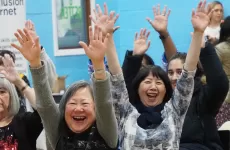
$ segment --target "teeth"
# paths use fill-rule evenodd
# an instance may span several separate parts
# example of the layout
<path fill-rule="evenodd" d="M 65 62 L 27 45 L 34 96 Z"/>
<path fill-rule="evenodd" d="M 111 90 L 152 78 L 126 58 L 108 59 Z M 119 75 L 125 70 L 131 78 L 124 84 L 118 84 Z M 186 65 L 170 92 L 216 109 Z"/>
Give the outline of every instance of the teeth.
<path fill-rule="evenodd" d="M 85 117 L 72 117 L 75 119 L 80 119 L 78 120 L 82 119 L 85 119 Z"/>

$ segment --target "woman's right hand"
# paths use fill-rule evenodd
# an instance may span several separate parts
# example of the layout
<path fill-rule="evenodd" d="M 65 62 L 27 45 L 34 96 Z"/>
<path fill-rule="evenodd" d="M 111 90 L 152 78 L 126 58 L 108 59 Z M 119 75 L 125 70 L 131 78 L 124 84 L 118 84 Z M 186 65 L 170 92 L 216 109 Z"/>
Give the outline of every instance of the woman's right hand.
<path fill-rule="evenodd" d="M 21 52 L 21 53 L 29 62 L 31 67 L 34 68 L 39 67 L 41 66 L 41 62 L 40 55 L 41 50 L 39 42 L 39 37 L 37 37 L 34 41 L 33 39 L 29 33 L 27 29 L 22 30 L 18 29 L 17 31 L 18 31 L 15 35 L 17 39 L 20 44 L 20 46 L 17 45 L 13 43 L 10 45 L 12 46 Z"/>

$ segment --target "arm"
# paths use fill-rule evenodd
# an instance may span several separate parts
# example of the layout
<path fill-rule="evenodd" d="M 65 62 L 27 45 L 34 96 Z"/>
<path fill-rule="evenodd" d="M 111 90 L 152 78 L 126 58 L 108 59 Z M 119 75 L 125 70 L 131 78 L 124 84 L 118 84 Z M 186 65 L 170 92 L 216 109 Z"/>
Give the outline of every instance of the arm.
<path fill-rule="evenodd" d="M 44 48 L 43 47 L 40 55 L 41 59 L 45 64 L 46 70 L 48 77 L 49 84 L 51 88 L 52 89 L 54 85 L 55 81 L 57 78 L 56 70 L 55 66 L 53 62 L 50 58 L 46 52 Z"/>
<path fill-rule="evenodd" d="M 106 142 L 111 148 L 116 148 L 118 140 L 117 125 L 116 118 L 113 106 L 112 98 L 110 90 L 109 75 L 109 73 L 106 74 L 106 78 L 103 80 L 98 80 L 94 77 L 93 77 L 96 73 L 92 74 L 93 88 L 95 98 L 96 110 L 96 121 L 98 130 L 100 134 Z"/>
<path fill-rule="evenodd" d="M 31 66 L 30 70 L 31 70 L 33 81 L 34 88 L 36 97 L 36 102 L 37 110 L 39 114 L 41 117 L 46 134 L 46 135 L 50 142 L 53 148 L 55 148 L 58 140 L 58 125 L 57 125 L 59 122 L 59 110 L 53 98 L 48 79 L 47 72 L 46 74 L 44 63 L 43 65 L 35 68 Z"/>
<path fill-rule="evenodd" d="M 193 36 L 192 39 L 185 62 L 184 66 L 184 70 L 177 84 L 173 98 L 173 104 L 175 107 L 179 115 L 185 115 L 192 97 L 194 85 L 194 79 L 196 67 L 199 60 L 201 43 L 202 43 L 203 35 L 205 29 L 208 25 L 210 21 L 210 16 L 206 14 L 205 8 L 206 2 L 207 1 L 200 1 L 199 6 L 198 4 L 197 10 L 192 12 L 192 22 L 194 30 Z M 183 103 L 187 103 L 187 105 L 185 104 Z"/>
<path fill-rule="evenodd" d="M 125 83 L 127 88 L 128 94 L 129 92 L 130 99 L 129 99 L 132 104 L 133 104 L 131 96 L 132 90 L 132 82 L 135 77 L 140 69 L 141 67 L 143 56 L 144 55 L 133 55 L 133 52 L 131 51 L 127 51 L 125 57 L 122 68 L 125 81 Z"/>
<path fill-rule="evenodd" d="M 57 124 L 59 121 L 59 110 L 53 98 L 50 86 L 48 81 L 48 77 L 45 68 L 44 64 L 41 60 L 40 56 L 41 50 L 39 42 L 39 38 L 37 37 L 33 39 L 29 33 L 30 32 L 26 29 L 22 30 L 18 30 L 18 31 L 15 35 L 20 44 L 20 46 L 19 46 L 15 44 L 11 44 L 13 47 L 20 51 L 23 56 L 28 60 L 30 64 L 30 68 L 34 85 L 35 94 L 36 98 L 36 102 L 37 110 L 41 118 L 48 138 L 53 148 L 56 146 L 58 138 L 58 128 Z"/>
<path fill-rule="evenodd" d="M 165 6 L 163 11 L 161 13 L 160 9 L 160 5 L 153 7 L 154 18 L 153 22 L 150 18 L 147 18 L 148 21 L 157 32 L 159 33 L 160 37 L 161 40 L 164 47 L 165 52 L 164 55 L 166 56 L 167 62 L 175 53 L 176 55 L 177 50 L 175 44 L 173 42 L 172 38 L 170 36 L 167 28 L 168 24 L 168 18 L 170 14 L 171 10 L 167 10 L 167 7 Z"/>
<path fill-rule="evenodd" d="M 205 47 L 201 51 L 200 61 L 201 61 L 206 77 L 207 83 L 207 85 L 205 89 L 206 96 L 208 96 L 204 99 L 207 100 L 205 103 L 207 110 L 205 110 L 209 113 L 210 113 L 215 116 L 218 112 L 218 111 L 226 97 L 229 87 L 229 82 L 227 77 L 222 67 L 222 65 L 212 44 L 207 43 Z"/>

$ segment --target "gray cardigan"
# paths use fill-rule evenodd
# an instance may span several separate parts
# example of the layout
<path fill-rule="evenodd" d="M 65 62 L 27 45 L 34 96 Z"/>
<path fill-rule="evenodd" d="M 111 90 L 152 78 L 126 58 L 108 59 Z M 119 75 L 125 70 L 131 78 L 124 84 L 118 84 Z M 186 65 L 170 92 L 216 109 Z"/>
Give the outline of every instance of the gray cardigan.
<path fill-rule="evenodd" d="M 40 68 L 30 68 L 32 75 L 35 92 L 36 96 L 36 100 L 37 110 L 42 120 L 46 135 L 54 150 L 56 146 L 59 138 L 58 126 L 60 115 L 59 109 L 54 100 L 52 94 L 51 89 L 49 85 L 47 73 L 46 74 L 44 62 Z M 97 80 L 92 76 L 94 95 L 96 114 L 96 118 L 97 128 L 100 134 L 106 142 L 111 148 L 116 148 L 118 140 L 118 135 L 116 118 L 115 113 L 113 108 L 111 92 L 110 93 L 109 73 L 107 73 L 107 78 L 104 80 Z"/>

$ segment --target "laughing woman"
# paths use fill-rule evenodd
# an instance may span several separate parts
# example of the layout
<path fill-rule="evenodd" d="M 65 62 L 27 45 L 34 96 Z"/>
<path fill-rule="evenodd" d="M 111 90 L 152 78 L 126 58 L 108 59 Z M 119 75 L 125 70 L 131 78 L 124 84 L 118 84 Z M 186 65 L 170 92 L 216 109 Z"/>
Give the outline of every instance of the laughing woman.
<path fill-rule="evenodd" d="M 80 43 L 86 51 L 86 53 L 92 61 L 94 66 L 95 71 L 92 76 L 93 88 L 85 81 L 80 81 L 73 84 L 67 89 L 63 96 L 58 109 L 52 95 L 49 85 L 47 75 L 45 71 L 45 65 L 39 56 L 40 49 L 38 43 L 38 37 L 34 42 L 26 30 L 24 30 L 25 33 L 22 37 L 25 42 L 21 42 L 21 47 L 16 48 L 24 55 L 24 57 L 29 61 L 36 95 L 36 100 L 37 110 L 42 119 L 45 131 L 48 139 L 53 149 L 60 150 L 76 150 L 74 149 L 83 150 L 108 150 L 117 149 L 118 141 L 117 124 L 111 98 L 111 92 L 103 92 L 109 89 L 109 74 L 105 71 L 104 64 L 104 53 L 107 48 L 106 43 L 107 40 L 102 40 L 102 34 L 99 28 L 95 26 L 94 35 L 91 26 L 89 30 L 90 44 L 89 48 L 85 43 Z"/>
<path fill-rule="evenodd" d="M 194 77 L 197 64 L 198 63 L 203 32 L 208 25 L 210 20 L 208 15 L 205 12 L 205 1 L 199 3 L 197 11 L 192 13 L 192 22 L 194 29 L 194 37 L 192 40 L 191 44 L 183 69 L 182 74 L 177 83 L 177 86 L 171 99 L 169 95 L 170 93 L 170 83 L 166 73 L 159 67 L 144 67 L 138 74 L 134 82 L 137 90 L 136 93 L 142 104 L 148 106 L 153 106 L 157 107 L 164 103 L 163 110 L 160 112 L 151 112 L 147 111 L 146 113 L 155 113 L 158 118 L 154 118 L 156 123 L 151 125 L 153 125 L 152 129 L 143 129 L 138 124 L 138 119 L 141 114 L 134 108 L 130 102 L 121 68 L 119 63 L 114 44 L 114 49 L 109 49 L 107 56 L 108 63 L 112 77 L 112 87 L 113 89 L 112 94 L 114 98 L 114 104 L 118 120 L 120 140 L 119 145 L 122 150 L 136 150 L 143 149 L 148 150 L 157 149 L 178 150 L 182 127 L 186 113 L 190 103 L 193 92 L 194 82 Z M 113 43 L 112 37 L 110 37 L 110 43 Z"/>

